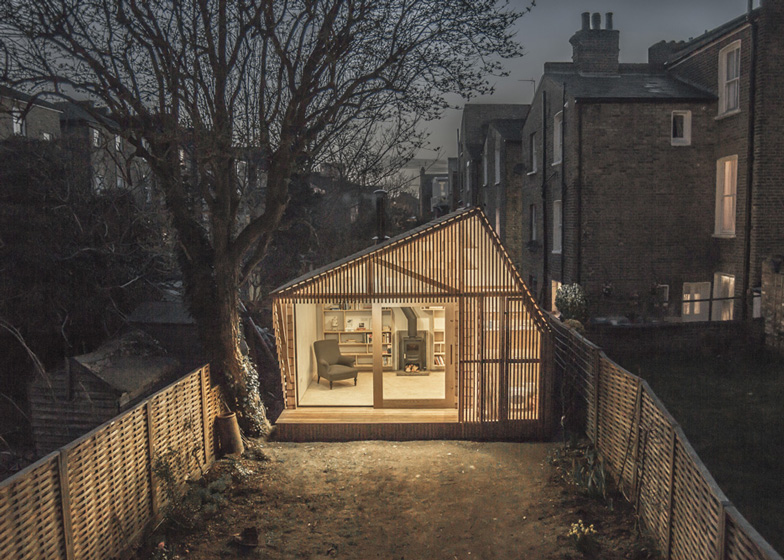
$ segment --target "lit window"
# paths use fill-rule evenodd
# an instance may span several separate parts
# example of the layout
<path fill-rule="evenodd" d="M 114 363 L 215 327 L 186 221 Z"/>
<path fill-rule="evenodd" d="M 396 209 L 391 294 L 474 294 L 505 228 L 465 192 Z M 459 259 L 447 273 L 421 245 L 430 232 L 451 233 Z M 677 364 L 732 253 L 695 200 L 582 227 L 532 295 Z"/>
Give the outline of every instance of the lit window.
<path fill-rule="evenodd" d="M 116 185 L 118 189 L 121 189 L 125 187 L 125 181 L 122 170 L 122 167 L 118 164 L 116 167 L 115 176 L 116 174 Z"/>
<path fill-rule="evenodd" d="M 92 142 L 94 147 L 100 147 L 101 143 L 101 134 L 100 130 L 93 128 L 92 131 Z"/>
<path fill-rule="evenodd" d="M 728 321 L 733 319 L 734 295 L 734 287 L 735 279 L 733 275 L 721 273 L 716 273 L 714 276 L 712 313 L 711 320 L 716 321 Z"/>
<path fill-rule="evenodd" d="M 102 175 L 94 175 L 93 180 L 94 185 L 94 190 L 95 192 L 99 192 L 103 191 L 105 187 L 104 178 Z"/>
<path fill-rule="evenodd" d="M 350 207 L 349 212 L 350 216 L 350 222 L 354 224 L 357 220 L 359 216 L 359 204 L 355 204 Z"/>
<path fill-rule="evenodd" d="M 709 301 L 711 282 L 685 282 L 683 285 L 682 321 L 708 321 Z"/>
<path fill-rule="evenodd" d="M 562 152 L 563 145 L 562 141 L 563 137 L 563 112 L 559 112 L 554 116 L 553 131 L 553 165 L 561 163 L 562 159 Z"/>
<path fill-rule="evenodd" d="M 530 241 L 535 241 L 538 239 L 537 232 L 537 226 L 536 222 L 537 216 L 536 204 L 529 205 L 529 237 Z"/>
<path fill-rule="evenodd" d="M 691 111 L 673 111 L 671 117 L 671 145 L 691 145 Z"/>
<path fill-rule="evenodd" d="M 52 139 L 52 134 L 47 132 L 42 132 L 42 140 L 47 141 L 51 141 Z"/>
<path fill-rule="evenodd" d="M 724 237 L 733 237 L 735 233 L 736 199 L 737 193 L 737 155 L 728 157 L 717 160 L 715 227 L 714 235 Z"/>
<path fill-rule="evenodd" d="M 122 150 L 122 139 L 120 135 L 115 135 L 115 148 L 116 152 L 121 152 Z"/>
<path fill-rule="evenodd" d="M 552 241 L 553 245 L 552 252 L 560 254 L 562 251 L 562 200 L 557 200 L 553 202 L 553 232 Z"/>
<path fill-rule="evenodd" d="M 536 173 L 537 169 L 537 161 L 536 132 L 530 134 L 529 141 L 529 167 L 530 169 L 529 174 Z"/>
<path fill-rule="evenodd" d="M 13 126 L 13 134 L 22 136 L 26 135 L 26 124 L 23 115 L 22 111 L 18 109 L 15 109 L 11 111 Z"/>
<path fill-rule="evenodd" d="M 739 110 L 740 66 L 740 52 L 741 42 L 737 41 L 720 50 L 719 59 L 719 114 L 721 115 Z"/>

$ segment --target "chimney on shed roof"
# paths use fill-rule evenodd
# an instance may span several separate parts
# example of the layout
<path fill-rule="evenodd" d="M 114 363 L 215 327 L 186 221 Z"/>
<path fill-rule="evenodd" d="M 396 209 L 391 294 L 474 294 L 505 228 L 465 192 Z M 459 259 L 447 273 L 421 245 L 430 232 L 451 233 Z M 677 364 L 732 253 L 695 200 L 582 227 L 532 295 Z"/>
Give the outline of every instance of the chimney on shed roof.
<path fill-rule="evenodd" d="M 613 28 L 613 13 L 607 12 L 605 20 L 605 28 L 601 30 L 601 14 L 595 12 L 592 16 L 585 11 L 582 15 L 582 28 L 571 37 L 570 42 L 573 47 L 573 61 L 580 73 L 589 74 L 617 74 L 619 66 L 619 31 Z"/>

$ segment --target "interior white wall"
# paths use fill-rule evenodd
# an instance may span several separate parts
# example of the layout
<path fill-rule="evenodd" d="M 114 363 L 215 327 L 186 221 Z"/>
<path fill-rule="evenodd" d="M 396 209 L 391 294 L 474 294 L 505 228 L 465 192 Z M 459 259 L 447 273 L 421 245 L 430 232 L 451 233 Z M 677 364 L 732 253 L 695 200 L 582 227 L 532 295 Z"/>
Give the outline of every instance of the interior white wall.
<path fill-rule="evenodd" d="M 297 391 L 300 396 L 307 388 L 311 379 L 316 376 L 316 364 L 313 349 L 313 344 L 319 337 L 320 318 L 318 312 L 318 306 L 314 304 L 295 304 L 296 343 L 297 359 Z"/>

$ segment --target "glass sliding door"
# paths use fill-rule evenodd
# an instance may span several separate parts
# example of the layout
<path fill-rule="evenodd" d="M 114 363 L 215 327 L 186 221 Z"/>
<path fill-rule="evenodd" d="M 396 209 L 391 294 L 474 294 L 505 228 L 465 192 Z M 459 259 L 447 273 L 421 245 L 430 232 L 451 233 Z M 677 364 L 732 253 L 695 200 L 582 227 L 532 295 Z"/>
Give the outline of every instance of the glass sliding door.
<path fill-rule="evenodd" d="M 378 408 L 429 408 L 452 407 L 455 401 L 455 351 L 454 304 L 395 303 L 374 305 L 374 360 L 374 406 Z"/>

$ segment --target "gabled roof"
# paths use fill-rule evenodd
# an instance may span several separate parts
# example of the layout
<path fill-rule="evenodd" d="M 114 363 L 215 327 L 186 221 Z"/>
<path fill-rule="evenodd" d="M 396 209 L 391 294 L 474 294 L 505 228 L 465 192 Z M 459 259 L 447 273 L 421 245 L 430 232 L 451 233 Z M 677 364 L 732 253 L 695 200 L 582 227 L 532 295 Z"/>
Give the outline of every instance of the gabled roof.
<path fill-rule="evenodd" d="M 295 279 L 273 291 L 272 296 L 314 302 L 350 298 L 369 300 L 402 300 L 448 298 L 482 294 L 522 296 L 529 311 L 541 325 L 547 323 L 484 214 L 478 207 L 459 210 Z"/>

